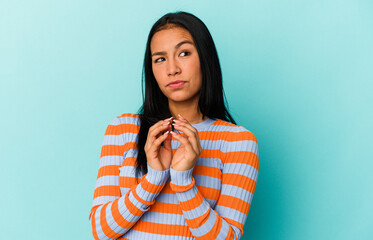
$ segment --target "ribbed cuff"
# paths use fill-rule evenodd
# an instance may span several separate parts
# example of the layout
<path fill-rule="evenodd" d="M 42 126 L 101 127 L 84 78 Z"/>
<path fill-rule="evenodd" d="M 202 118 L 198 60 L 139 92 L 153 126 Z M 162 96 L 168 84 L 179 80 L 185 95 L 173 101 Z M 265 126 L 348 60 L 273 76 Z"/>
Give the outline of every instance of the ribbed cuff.
<path fill-rule="evenodd" d="M 167 181 L 169 177 L 170 173 L 170 169 L 169 169 L 162 171 L 157 170 L 152 168 L 147 164 L 148 172 L 145 177 L 146 177 L 146 180 L 152 184 L 157 185 L 164 185 Z"/>
<path fill-rule="evenodd" d="M 193 168 L 190 169 L 185 171 L 178 171 L 171 168 L 173 167 L 170 167 L 170 171 L 171 183 L 175 185 L 182 186 L 186 186 L 192 183 L 192 176 Z"/>

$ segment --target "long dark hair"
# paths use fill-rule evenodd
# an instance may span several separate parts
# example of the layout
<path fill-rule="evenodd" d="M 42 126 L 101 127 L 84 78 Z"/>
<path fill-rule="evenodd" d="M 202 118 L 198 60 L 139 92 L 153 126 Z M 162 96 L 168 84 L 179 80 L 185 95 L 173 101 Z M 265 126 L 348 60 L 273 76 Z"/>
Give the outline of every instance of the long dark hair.
<path fill-rule="evenodd" d="M 153 74 L 152 67 L 152 63 L 150 47 L 150 43 L 154 34 L 159 31 L 172 27 L 180 27 L 186 29 L 192 36 L 199 56 L 202 75 L 202 83 L 200 91 L 199 103 L 199 108 L 204 118 L 206 116 L 210 118 L 218 118 L 236 124 L 225 105 L 225 97 L 223 89 L 221 69 L 216 48 L 211 35 L 204 23 L 197 17 L 187 12 L 179 11 L 172 13 L 167 13 L 156 22 L 152 27 L 148 36 L 144 60 L 142 80 L 142 88 L 143 104 L 138 111 L 141 121 L 141 125 L 138 136 L 138 151 L 136 175 L 142 170 L 144 174 L 148 173 L 146 156 L 144 148 L 147 139 L 147 135 L 150 127 L 160 120 L 171 117 L 171 113 L 168 106 L 168 99 L 162 92 L 159 87 Z"/>

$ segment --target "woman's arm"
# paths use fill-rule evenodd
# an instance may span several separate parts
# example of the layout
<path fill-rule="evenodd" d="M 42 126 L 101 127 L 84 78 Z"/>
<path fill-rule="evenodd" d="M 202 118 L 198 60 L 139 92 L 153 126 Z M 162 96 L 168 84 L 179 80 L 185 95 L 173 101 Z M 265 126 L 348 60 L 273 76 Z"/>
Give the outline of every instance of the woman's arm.
<path fill-rule="evenodd" d="M 171 188 L 175 191 L 187 223 L 193 235 L 198 239 L 240 239 L 243 233 L 243 229 L 249 210 L 253 195 L 255 190 L 259 167 L 258 152 L 258 146 L 256 138 L 253 134 L 242 127 L 242 131 L 237 133 L 227 133 L 232 137 L 229 141 L 225 141 L 222 151 L 224 167 L 222 173 L 222 184 L 221 193 L 214 209 L 211 208 L 209 204 L 204 198 L 196 186 L 192 173 L 193 169 L 185 171 L 175 171 L 172 167 L 170 171 L 171 179 Z"/>
<path fill-rule="evenodd" d="M 136 184 L 135 173 L 136 145 L 135 140 L 139 127 L 139 120 L 136 115 L 128 114 L 124 114 L 114 119 L 107 127 L 101 151 L 100 161 L 100 165 L 94 193 L 93 206 L 91 210 L 89 218 L 91 222 L 93 235 L 95 239 L 111 239 L 120 237 L 132 227 L 149 208 L 154 202 L 156 198 L 164 186 L 169 176 L 169 170 L 159 171 L 152 168 L 148 165 L 148 173 L 141 178 L 138 184 Z M 125 190 L 122 196 L 119 182 L 125 181 Z M 127 173 L 126 176 L 119 176 L 120 168 Z M 133 182 L 133 186 L 127 186 L 128 182 Z"/>

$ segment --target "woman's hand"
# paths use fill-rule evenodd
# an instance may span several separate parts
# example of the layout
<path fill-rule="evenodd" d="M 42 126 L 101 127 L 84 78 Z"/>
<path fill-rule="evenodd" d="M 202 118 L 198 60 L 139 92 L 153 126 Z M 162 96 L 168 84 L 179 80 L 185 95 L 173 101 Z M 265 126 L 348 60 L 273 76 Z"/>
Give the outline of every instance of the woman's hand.
<path fill-rule="evenodd" d="M 202 151 L 198 134 L 198 131 L 184 118 L 180 117 L 179 120 L 175 120 L 174 127 L 175 129 L 184 132 L 183 136 L 173 132 L 171 132 L 174 137 L 179 140 L 181 144 L 175 152 L 172 161 L 172 169 L 179 171 L 184 171 L 193 168 L 196 162 Z"/>
<path fill-rule="evenodd" d="M 162 171 L 169 169 L 171 164 L 172 154 L 171 142 L 172 138 L 170 133 L 171 131 L 171 127 L 172 117 L 167 119 L 159 121 L 151 127 L 150 126 L 149 130 L 146 143 L 144 147 L 144 151 L 145 151 L 148 164 L 151 168 Z M 163 147 L 161 145 L 163 141 Z"/>

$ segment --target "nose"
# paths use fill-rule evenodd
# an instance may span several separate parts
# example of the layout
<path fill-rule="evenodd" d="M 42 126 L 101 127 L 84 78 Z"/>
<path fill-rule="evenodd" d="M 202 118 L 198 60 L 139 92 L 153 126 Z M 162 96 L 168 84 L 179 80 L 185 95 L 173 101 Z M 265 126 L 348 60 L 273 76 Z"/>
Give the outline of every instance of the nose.
<path fill-rule="evenodd" d="M 181 71 L 181 69 L 178 62 L 176 62 L 178 61 L 172 58 L 169 58 L 167 66 L 167 72 L 169 76 L 172 76 L 180 73 Z"/>

